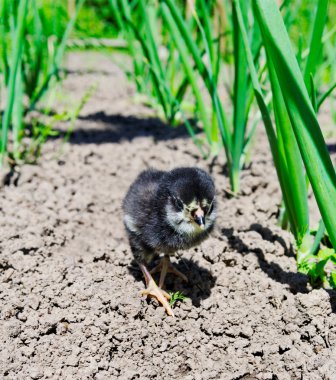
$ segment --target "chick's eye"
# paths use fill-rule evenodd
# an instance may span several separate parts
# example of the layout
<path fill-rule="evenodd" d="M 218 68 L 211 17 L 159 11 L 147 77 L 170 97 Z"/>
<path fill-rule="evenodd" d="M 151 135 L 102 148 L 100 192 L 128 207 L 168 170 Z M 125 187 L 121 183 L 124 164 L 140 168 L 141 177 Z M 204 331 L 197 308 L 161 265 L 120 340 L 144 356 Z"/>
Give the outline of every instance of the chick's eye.
<path fill-rule="evenodd" d="M 182 211 L 184 207 L 183 203 L 180 199 L 176 197 L 172 197 L 173 203 L 177 210 L 178 209 L 180 211 Z"/>

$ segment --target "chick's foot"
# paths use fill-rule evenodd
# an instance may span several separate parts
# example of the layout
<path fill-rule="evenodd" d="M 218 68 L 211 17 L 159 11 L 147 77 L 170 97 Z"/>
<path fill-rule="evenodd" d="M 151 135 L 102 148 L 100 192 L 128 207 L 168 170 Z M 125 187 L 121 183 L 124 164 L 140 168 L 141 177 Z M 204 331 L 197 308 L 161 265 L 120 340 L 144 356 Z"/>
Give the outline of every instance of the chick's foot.
<path fill-rule="evenodd" d="M 168 301 L 166 301 L 171 299 L 170 295 L 165 291 L 159 287 L 158 287 L 145 265 L 141 264 L 140 263 L 140 267 L 144 275 L 147 287 L 147 288 L 141 291 L 141 295 L 151 296 L 154 297 L 162 304 L 166 311 L 169 316 L 173 316 L 174 318 L 174 314 L 172 309 Z"/>
<path fill-rule="evenodd" d="M 164 256 L 158 265 L 152 269 L 150 273 L 153 274 L 161 271 L 159 283 L 159 287 L 162 288 L 164 284 L 165 278 L 168 272 L 174 274 L 182 279 L 183 281 L 188 282 L 188 279 L 184 274 L 174 267 L 170 260 L 170 256 Z"/>

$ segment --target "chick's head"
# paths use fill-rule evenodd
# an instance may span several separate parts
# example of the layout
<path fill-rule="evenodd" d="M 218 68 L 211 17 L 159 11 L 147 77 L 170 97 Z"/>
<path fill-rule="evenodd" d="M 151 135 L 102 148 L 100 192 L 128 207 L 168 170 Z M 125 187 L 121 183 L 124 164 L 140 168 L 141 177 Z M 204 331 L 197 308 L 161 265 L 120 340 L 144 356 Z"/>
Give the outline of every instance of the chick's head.
<path fill-rule="evenodd" d="M 216 215 L 215 187 L 212 178 L 203 170 L 196 168 L 179 168 L 170 172 L 166 179 L 167 197 L 167 201 L 165 207 L 166 221 L 178 232 L 187 235 L 196 235 L 212 228 L 214 224 Z"/>

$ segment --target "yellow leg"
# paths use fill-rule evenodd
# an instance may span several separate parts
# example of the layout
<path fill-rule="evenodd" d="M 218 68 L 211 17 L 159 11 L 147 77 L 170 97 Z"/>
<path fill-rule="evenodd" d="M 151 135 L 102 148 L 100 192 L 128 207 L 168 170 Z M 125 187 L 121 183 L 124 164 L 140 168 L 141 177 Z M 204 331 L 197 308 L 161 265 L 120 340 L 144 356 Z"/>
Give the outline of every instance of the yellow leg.
<path fill-rule="evenodd" d="M 144 264 L 140 264 L 140 267 L 144 275 L 146 283 L 147 288 L 141 291 L 141 295 L 151 296 L 156 298 L 163 306 L 166 310 L 167 314 L 174 317 L 174 314 L 172 309 L 168 301 L 166 301 L 170 299 L 170 295 L 159 287 L 157 285 L 149 272 Z"/>
<path fill-rule="evenodd" d="M 161 272 L 160 274 L 159 287 L 162 288 L 164 284 L 165 278 L 167 274 L 168 273 L 172 273 L 181 278 L 183 281 L 188 282 L 188 280 L 186 276 L 181 272 L 174 267 L 170 260 L 169 256 L 165 255 L 158 265 L 154 268 L 151 270 L 150 274 Z"/>

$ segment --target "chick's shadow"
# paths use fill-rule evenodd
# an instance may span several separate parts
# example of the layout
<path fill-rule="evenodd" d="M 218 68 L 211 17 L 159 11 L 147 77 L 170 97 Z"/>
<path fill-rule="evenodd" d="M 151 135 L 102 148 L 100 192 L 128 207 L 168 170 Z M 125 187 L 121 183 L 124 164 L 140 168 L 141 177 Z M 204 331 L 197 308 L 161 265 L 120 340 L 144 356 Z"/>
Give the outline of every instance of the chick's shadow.
<path fill-rule="evenodd" d="M 216 279 L 209 270 L 201 266 L 195 261 L 183 257 L 177 256 L 176 261 L 172 258 L 172 262 L 177 269 L 187 276 L 189 282 L 185 282 L 175 275 L 168 273 L 165 282 L 165 290 L 169 292 L 174 292 L 178 291 L 183 293 L 183 295 L 191 299 L 193 306 L 200 307 L 201 301 L 207 298 L 211 295 L 211 289 L 214 287 Z M 142 281 L 144 284 L 144 278 L 136 260 L 133 260 L 131 264 L 128 268 L 129 272 L 132 274 L 136 281 Z M 158 264 L 160 259 L 158 258 L 152 261 L 148 267 L 149 271 Z M 153 277 L 158 284 L 159 279 L 159 274 L 154 274 Z"/>

